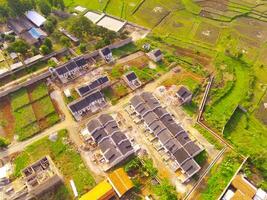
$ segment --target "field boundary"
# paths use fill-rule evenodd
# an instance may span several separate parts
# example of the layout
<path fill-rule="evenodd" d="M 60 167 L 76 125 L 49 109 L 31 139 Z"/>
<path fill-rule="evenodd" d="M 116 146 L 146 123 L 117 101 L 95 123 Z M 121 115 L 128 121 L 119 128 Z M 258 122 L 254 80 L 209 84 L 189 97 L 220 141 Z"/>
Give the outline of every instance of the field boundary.
<path fill-rule="evenodd" d="M 199 185 L 202 181 L 205 176 L 209 173 L 211 169 L 216 163 L 223 155 L 227 149 L 227 148 L 225 145 L 224 147 L 216 156 L 208 167 L 203 173 L 199 179 L 194 185 L 193 187 L 186 195 L 183 199 L 183 200 L 187 200 L 189 199 L 191 195 Z"/>

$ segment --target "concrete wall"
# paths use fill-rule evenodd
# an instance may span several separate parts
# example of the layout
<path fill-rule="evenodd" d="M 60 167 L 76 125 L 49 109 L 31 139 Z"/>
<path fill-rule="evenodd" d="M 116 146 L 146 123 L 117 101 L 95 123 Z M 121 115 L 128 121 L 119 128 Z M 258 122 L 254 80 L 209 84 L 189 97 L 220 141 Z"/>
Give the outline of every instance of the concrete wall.
<path fill-rule="evenodd" d="M 26 87 L 34 83 L 43 79 L 45 79 L 49 77 L 50 75 L 51 77 L 51 73 L 49 72 L 50 71 L 46 72 L 38 76 L 34 77 L 31 79 L 16 86 L 13 86 L 13 87 L 2 92 L 0 92 L 0 98 L 5 96 L 20 89 L 24 87 Z"/>
<path fill-rule="evenodd" d="M 27 65 L 24 65 L 24 66 L 17 69 L 13 71 L 11 70 L 4 73 L 0 75 L 0 79 L 12 74 L 13 74 L 19 71 L 32 66 L 37 63 L 41 61 L 46 61 L 53 57 L 57 56 L 64 55 L 70 51 L 66 48 L 64 48 L 59 51 L 55 52 L 53 52 L 37 60 Z"/>

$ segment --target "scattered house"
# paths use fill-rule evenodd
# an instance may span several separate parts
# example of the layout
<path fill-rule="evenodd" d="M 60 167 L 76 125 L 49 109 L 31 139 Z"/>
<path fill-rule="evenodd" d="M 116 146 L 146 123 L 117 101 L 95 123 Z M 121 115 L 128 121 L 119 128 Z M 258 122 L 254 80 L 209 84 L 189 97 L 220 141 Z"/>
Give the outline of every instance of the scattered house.
<path fill-rule="evenodd" d="M 110 84 L 110 82 L 107 76 L 102 76 L 97 79 L 84 86 L 78 88 L 77 91 L 78 93 L 81 97 L 86 95 L 96 90 L 101 90 L 109 86 Z"/>
<path fill-rule="evenodd" d="M 33 11 L 28 11 L 25 16 L 22 16 L 18 18 L 14 18 L 8 19 L 7 23 L 9 28 L 14 31 L 16 35 L 17 35 L 31 45 L 40 45 L 42 41 L 47 35 L 44 31 L 40 29 L 40 26 L 44 23 L 42 18 L 38 16 L 40 14 L 33 14 L 37 12 Z"/>
<path fill-rule="evenodd" d="M 40 41 L 44 40 L 47 36 L 47 35 L 43 30 L 39 28 L 34 28 L 34 27 L 32 28 L 27 32 L 30 33 L 31 36 L 37 40 Z"/>
<path fill-rule="evenodd" d="M 121 132 L 116 121 L 113 118 L 113 117 L 107 114 L 102 114 L 96 119 L 91 120 L 87 125 L 87 128 L 93 140 L 98 146 L 103 156 L 104 160 L 108 163 L 110 167 L 113 167 L 125 160 L 129 157 L 133 155 L 135 152 L 130 141 L 129 140 L 126 136 L 126 135 Z"/>
<path fill-rule="evenodd" d="M 90 112 L 93 113 L 98 111 L 106 106 L 106 102 L 104 96 L 101 92 L 97 90 L 97 91 L 91 93 L 84 97 L 73 102 L 68 105 L 68 107 L 74 117 L 77 121 L 81 120 L 84 115 Z"/>
<path fill-rule="evenodd" d="M 159 101 L 149 92 L 144 92 L 140 95 L 135 95 L 130 101 L 130 106 L 132 110 L 136 113 L 138 117 L 144 121 L 144 124 L 147 130 L 157 138 L 165 152 L 171 155 L 171 157 L 175 162 L 175 167 L 174 171 L 180 169 L 185 176 L 184 182 L 188 181 L 190 178 L 200 170 L 200 167 L 193 158 L 200 153 L 203 149 L 197 145 L 189 138 L 188 133 L 184 130 L 182 126 L 176 123 L 172 116 L 161 106 Z"/>
<path fill-rule="evenodd" d="M 81 197 L 79 200 L 109 200 L 113 198 L 115 198 L 116 194 L 111 185 L 106 179 L 98 184 L 92 189 Z"/>
<path fill-rule="evenodd" d="M 87 69 L 88 65 L 88 64 L 82 55 L 78 57 L 74 58 L 60 66 L 56 68 L 50 68 L 50 72 L 56 76 L 62 83 L 66 83 L 76 78 L 81 75 L 81 72 L 86 69 Z"/>
<path fill-rule="evenodd" d="M 101 20 L 105 15 L 104 13 L 100 14 L 96 12 L 92 11 L 88 11 L 84 16 L 86 17 L 95 24 Z"/>
<path fill-rule="evenodd" d="M 109 47 L 105 47 L 105 48 L 99 50 L 100 55 L 107 63 L 111 63 L 113 60 L 112 52 Z"/>
<path fill-rule="evenodd" d="M 132 90 L 134 90 L 140 87 L 141 86 L 141 82 L 140 81 L 136 75 L 135 72 L 131 71 L 132 72 L 129 72 L 123 76 L 123 79 L 128 85 Z"/>
<path fill-rule="evenodd" d="M 43 26 L 46 21 L 46 19 L 41 15 L 35 11 L 33 10 L 29 11 L 27 11 L 25 15 L 29 21 L 30 20 L 36 27 L 39 27 Z"/>
<path fill-rule="evenodd" d="M 177 92 L 176 95 L 181 103 L 181 105 L 183 104 L 190 103 L 192 99 L 192 94 L 186 87 L 182 86 L 181 86 Z"/>
<path fill-rule="evenodd" d="M 249 182 L 247 178 L 242 174 L 237 174 L 239 175 L 236 175 L 227 189 L 223 195 L 221 199 L 222 200 L 266 200 L 267 198 L 267 193 L 261 189 L 257 189 L 253 184 Z"/>
<path fill-rule="evenodd" d="M 54 187 L 63 183 L 63 179 L 62 176 L 57 169 L 49 156 L 45 156 L 45 157 L 35 162 L 29 166 L 22 170 L 22 173 L 25 184 L 28 190 L 28 194 L 32 196 L 37 197 L 48 191 L 49 189 L 54 188 Z"/>
<path fill-rule="evenodd" d="M 16 60 L 18 57 L 17 53 L 13 52 L 12 52 L 9 54 L 11 59 L 14 60 Z"/>
<path fill-rule="evenodd" d="M 148 53 L 147 54 L 149 58 L 155 62 L 158 62 L 162 60 L 163 59 L 163 55 L 160 49 L 156 49 L 154 50 L 153 50 Z"/>
<path fill-rule="evenodd" d="M 59 31 L 67 37 L 76 45 L 80 44 L 79 43 L 79 39 L 76 37 L 72 35 L 64 29 L 63 28 L 59 28 Z"/>
<path fill-rule="evenodd" d="M 112 172 L 113 173 L 108 174 L 108 180 L 109 182 L 112 186 L 116 192 L 120 199 L 127 191 L 128 191 L 132 189 L 134 187 L 133 183 L 130 179 L 127 174 L 124 170 L 123 168 L 119 168 Z"/>

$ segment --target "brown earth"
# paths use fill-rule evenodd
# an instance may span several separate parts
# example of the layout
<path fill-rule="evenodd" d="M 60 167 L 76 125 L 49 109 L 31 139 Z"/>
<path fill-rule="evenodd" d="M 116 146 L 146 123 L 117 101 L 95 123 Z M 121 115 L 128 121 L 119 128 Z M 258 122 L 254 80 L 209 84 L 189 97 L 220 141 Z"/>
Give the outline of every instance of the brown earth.
<path fill-rule="evenodd" d="M 4 124 L 3 128 L 5 132 L 5 134 L 1 136 L 6 137 L 11 140 L 13 139 L 14 130 L 15 122 L 14 116 L 12 114 L 12 110 L 10 102 L 10 101 L 7 97 L 5 98 L 0 99 L 0 121 L 4 120 L 3 121 L 3 125 Z"/>

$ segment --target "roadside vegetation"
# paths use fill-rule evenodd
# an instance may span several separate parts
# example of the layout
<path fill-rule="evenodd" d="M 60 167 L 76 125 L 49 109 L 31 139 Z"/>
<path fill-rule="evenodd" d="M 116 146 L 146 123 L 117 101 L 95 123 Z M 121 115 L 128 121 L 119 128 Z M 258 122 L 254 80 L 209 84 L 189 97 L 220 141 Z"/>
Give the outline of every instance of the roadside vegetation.
<path fill-rule="evenodd" d="M 226 153 L 221 163 L 218 164 L 213 167 L 210 172 L 209 175 L 205 188 L 201 193 L 201 200 L 204 200 L 217 199 L 223 191 L 241 164 L 242 160 L 236 153 L 232 152 L 227 152 L 229 153 Z"/>

